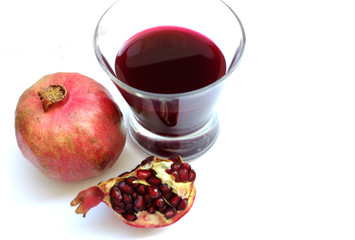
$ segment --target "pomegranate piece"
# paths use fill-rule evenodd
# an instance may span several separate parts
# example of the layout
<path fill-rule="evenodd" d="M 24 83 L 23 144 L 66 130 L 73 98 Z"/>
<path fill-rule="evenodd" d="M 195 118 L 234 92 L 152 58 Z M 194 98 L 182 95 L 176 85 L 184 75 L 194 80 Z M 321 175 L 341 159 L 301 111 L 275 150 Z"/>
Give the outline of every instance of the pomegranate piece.
<path fill-rule="evenodd" d="M 81 214 L 85 217 L 87 212 L 101 202 L 107 204 L 113 212 L 121 218 L 127 224 L 135 227 L 150 228 L 167 226 L 177 221 L 187 213 L 191 208 L 193 204 L 196 192 L 194 184 L 196 174 L 188 163 L 184 163 L 180 156 L 175 159 L 165 159 L 154 157 L 149 157 L 142 161 L 143 162 L 130 172 L 127 172 L 115 178 L 100 182 L 98 185 L 94 186 L 80 192 L 75 199 L 71 202 L 71 206 L 79 205 L 76 210 L 76 214 Z M 180 171 L 183 176 L 179 176 Z M 177 177 L 172 174 L 177 174 Z"/>

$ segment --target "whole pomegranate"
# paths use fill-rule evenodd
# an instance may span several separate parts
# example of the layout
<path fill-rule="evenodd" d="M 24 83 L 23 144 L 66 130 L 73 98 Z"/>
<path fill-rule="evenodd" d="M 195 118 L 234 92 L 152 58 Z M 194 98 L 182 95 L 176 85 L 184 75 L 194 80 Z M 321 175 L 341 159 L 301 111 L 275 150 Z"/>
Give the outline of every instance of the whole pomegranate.
<path fill-rule="evenodd" d="M 126 223 L 135 227 L 150 228 L 167 226 L 177 221 L 187 213 L 191 208 L 193 204 L 196 192 L 194 184 L 196 174 L 189 164 L 183 162 L 180 156 L 175 159 L 164 159 L 151 156 L 142 161 L 143 162 L 130 172 L 126 172 L 115 178 L 110 179 L 80 192 L 75 199 L 71 202 L 71 206 L 79 205 L 75 212 L 84 216 L 91 208 L 103 202 L 109 206 L 111 210 L 121 218 Z"/>
<path fill-rule="evenodd" d="M 94 80 L 78 73 L 55 73 L 43 77 L 21 95 L 16 108 L 15 117 L 15 126 L 17 142 L 22 154 L 38 168 L 43 174 L 52 179 L 70 182 L 96 176 L 113 165 L 121 154 L 126 140 L 126 127 L 121 111 L 106 88 Z"/>

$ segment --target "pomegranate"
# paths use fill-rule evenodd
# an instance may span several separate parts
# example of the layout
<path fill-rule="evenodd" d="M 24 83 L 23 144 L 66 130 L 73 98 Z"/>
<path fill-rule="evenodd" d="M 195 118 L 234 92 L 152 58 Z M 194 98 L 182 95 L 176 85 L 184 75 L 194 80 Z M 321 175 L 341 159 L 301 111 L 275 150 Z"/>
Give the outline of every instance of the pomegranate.
<path fill-rule="evenodd" d="M 94 80 L 78 73 L 55 73 L 43 77 L 22 94 L 17 105 L 15 115 L 15 126 L 17 142 L 22 154 L 40 170 L 43 174 L 52 179 L 68 182 L 76 181 L 98 175 L 110 167 L 116 162 L 122 151 L 126 140 L 126 127 L 121 111 L 106 88 Z"/>
<path fill-rule="evenodd" d="M 76 214 L 81 214 L 85 217 L 87 212 L 93 207 L 103 202 L 109 206 L 111 210 L 121 218 L 127 224 L 135 227 L 150 228 L 167 226 L 177 221 L 189 211 L 193 204 L 196 193 L 194 183 L 196 176 L 195 172 L 188 163 L 183 162 L 180 156 L 174 159 L 164 159 L 150 156 L 134 169 L 130 172 L 124 173 L 117 177 L 101 182 L 95 186 L 89 188 L 80 192 L 75 199 L 71 202 L 71 206 L 79 205 L 76 210 Z"/>

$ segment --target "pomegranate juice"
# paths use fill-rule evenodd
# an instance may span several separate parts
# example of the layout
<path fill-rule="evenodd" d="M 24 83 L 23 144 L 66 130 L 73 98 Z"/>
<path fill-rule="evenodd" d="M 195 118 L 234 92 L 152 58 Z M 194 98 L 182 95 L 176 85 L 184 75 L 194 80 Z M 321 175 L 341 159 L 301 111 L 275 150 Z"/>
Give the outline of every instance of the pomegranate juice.
<path fill-rule="evenodd" d="M 194 91 L 210 85 L 226 74 L 226 62 L 220 49 L 209 39 L 201 34 L 191 30 L 178 27 L 164 26 L 149 29 L 135 35 L 122 46 L 117 55 L 115 63 L 115 71 L 118 79 L 133 88 L 154 94 L 143 96 L 131 90 L 124 90 L 118 86 L 123 96 L 131 107 L 138 122 L 149 131 L 166 136 L 179 136 L 188 134 L 199 129 L 211 118 L 212 112 L 220 87 L 190 94 L 178 94 Z"/>
<path fill-rule="evenodd" d="M 214 82 L 225 74 L 226 66 L 223 54 L 213 42 L 204 36 L 196 32 L 184 28 L 174 27 L 157 27 L 141 32 L 129 39 L 119 52 L 116 59 L 115 66 L 117 77 L 122 81 L 135 88 L 149 92 L 156 93 L 181 93 L 191 91 L 204 87 Z"/>

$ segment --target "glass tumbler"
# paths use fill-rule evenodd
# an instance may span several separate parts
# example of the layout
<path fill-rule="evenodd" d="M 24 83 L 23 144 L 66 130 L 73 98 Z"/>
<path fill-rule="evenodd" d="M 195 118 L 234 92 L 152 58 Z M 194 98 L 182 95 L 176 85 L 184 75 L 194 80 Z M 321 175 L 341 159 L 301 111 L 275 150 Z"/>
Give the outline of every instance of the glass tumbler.
<path fill-rule="evenodd" d="M 94 45 L 95 53 L 100 64 L 118 89 L 130 107 L 129 125 L 129 132 L 134 142 L 144 151 L 148 154 L 167 158 L 181 156 L 186 160 L 198 157 L 209 149 L 217 139 L 219 131 L 219 121 L 215 106 L 227 78 L 236 68 L 244 51 L 245 41 L 245 33 L 241 22 L 238 17 L 230 7 L 222 1 L 218 0 L 118 0 L 105 12 L 99 21 L 94 34 Z M 133 36 L 140 32 L 159 26 L 175 26 L 189 29 L 204 35 L 218 46 L 224 56 L 226 63 L 226 73 L 220 78 L 211 84 L 196 90 L 181 93 L 165 94 L 143 91 L 133 87 L 121 80 L 115 73 L 115 62 L 117 54 L 122 46 Z"/>

